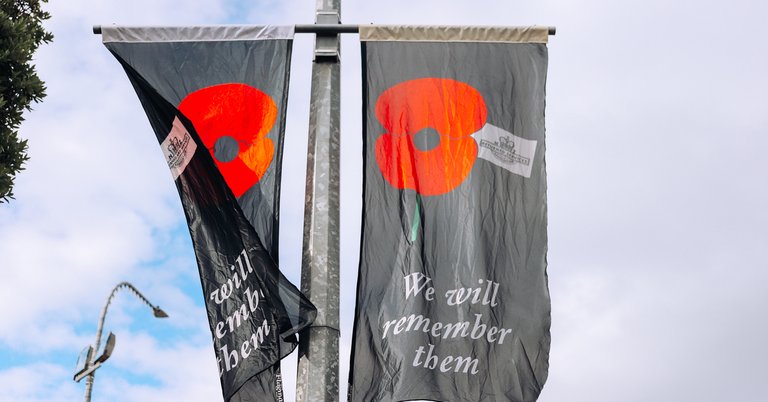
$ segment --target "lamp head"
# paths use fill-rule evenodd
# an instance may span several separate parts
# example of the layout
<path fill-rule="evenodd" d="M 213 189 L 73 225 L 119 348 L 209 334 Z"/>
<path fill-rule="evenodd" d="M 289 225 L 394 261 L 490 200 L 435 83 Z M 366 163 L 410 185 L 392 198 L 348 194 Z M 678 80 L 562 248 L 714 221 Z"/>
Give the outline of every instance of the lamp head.
<path fill-rule="evenodd" d="M 168 314 L 158 307 L 153 307 L 153 312 L 155 317 L 158 318 L 167 318 L 168 316 Z"/>

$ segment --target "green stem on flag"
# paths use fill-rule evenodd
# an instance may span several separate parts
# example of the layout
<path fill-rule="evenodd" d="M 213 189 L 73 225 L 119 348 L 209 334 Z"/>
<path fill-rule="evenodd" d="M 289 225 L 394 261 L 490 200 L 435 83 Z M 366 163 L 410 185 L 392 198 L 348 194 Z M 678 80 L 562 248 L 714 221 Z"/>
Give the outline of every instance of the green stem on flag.
<path fill-rule="evenodd" d="M 414 216 L 412 225 L 411 230 L 411 234 L 410 239 L 411 243 L 415 241 L 418 234 L 419 227 L 419 223 L 421 219 L 421 211 L 420 207 L 421 201 L 421 196 L 417 193 L 416 195 Z"/>

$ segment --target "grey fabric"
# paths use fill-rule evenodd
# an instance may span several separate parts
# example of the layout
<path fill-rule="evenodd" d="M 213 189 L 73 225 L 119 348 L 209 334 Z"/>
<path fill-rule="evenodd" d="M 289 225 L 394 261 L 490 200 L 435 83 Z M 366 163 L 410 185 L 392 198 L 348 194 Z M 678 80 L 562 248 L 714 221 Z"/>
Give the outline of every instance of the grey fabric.
<path fill-rule="evenodd" d="M 550 305 L 546 269 L 547 234 L 544 107 L 548 48 L 540 44 L 385 42 L 363 42 L 364 84 L 364 204 L 361 250 L 350 378 L 349 401 L 385 401 L 424 400 L 477 402 L 536 401 L 547 378 L 550 337 Z M 454 148 L 461 150 L 455 161 L 456 166 L 471 165 L 468 175 L 447 192 L 429 195 L 428 183 L 443 183 L 435 178 L 444 172 L 454 172 L 447 161 L 433 170 L 407 171 L 404 165 L 422 163 L 407 154 L 393 154 L 384 147 L 390 136 L 406 141 L 403 149 L 430 148 L 435 144 L 408 143 L 408 135 L 421 142 L 419 130 L 439 127 L 440 113 L 408 122 L 411 114 L 436 102 L 446 102 L 445 115 L 466 107 L 466 98 L 448 99 L 446 94 L 424 101 L 425 91 L 448 91 L 454 81 L 478 91 L 484 100 L 485 125 L 473 133 L 440 133 L 439 141 L 456 141 L 459 136 L 472 139 Z M 435 85 L 394 93 L 414 83 L 435 81 Z M 426 286 L 409 294 L 407 279 Z M 506 330 L 503 342 L 497 332 L 488 339 L 490 327 Z M 497 140 L 485 148 L 495 156 L 482 156 L 483 141 Z M 460 291 L 469 301 L 451 306 Z M 447 127 L 450 131 L 466 123 L 460 118 Z M 467 333 L 460 329 L 454 338 L 454 329 L 466 323 Z M 528 163 L 525 169 L 516 169 L 515 163 Z"/>
<path fill-rule="evenodd" d="M 508 43 L 547 43 L 549 34 L 549 28 L 536 26 L 526 27 L 463 26 L 407 26 L 385 25 L 360 25 L 359 32 L 361 41 L 414 41 L 437 42 L 485 42 Z"/>
<path fill-rule="evenodd" d="M 297 344 L 296 333 L 311 324 L 316 314 L 314 307 L 277 269 L 280 175 L 292 40 L 254 40 L 269 29 L 252 27 L 191 28 L 118 28 L 105 30 L 105 45 L 124 67 L 151 122 L 166 157 L 173 169 L 195 249 L 224 397 L 228 401 L 282 401 L 279 377 L 280 362 Z M 242 261 L 254 260 L 246 272 Z M 173 120 L 176 130 L 167 131 Z M 112 41 L 121 34 L 124 41 Z M 265 170 L 257 173 L 254 164 Z"/>
<path fill-rule="evenodd" d="M 280 184 L 278 176 L 282 161 L 283 136 L 287 101 L 288 82 L 292 42 L 287 40 L 256 41 L 148 42 L 144 43 L 112 42 L 104 44 L 141 75 L 165 100 L 177 106 L 190 94 L 202 89 L 221 84 L 234 83 L 244 83 L 256 88 L 270 96 L 277 103 L 277 119 L 267 136 L 275 145 L 274 159 L 257 184 L 238 198 L 241 208 L 258 233 L 261 240 L 277 262 L 277 254 Z M 227 147 L 226 143 L 221 142 L 216 146 Z M 223 148 L 216 153 L 228 153 Z"/>
<path fill-rule="evenodd" d="M 189 42 L 235 40 L 259 40 L 282 39 L 293 39 L 294 31 L 294 26 L 265 26 L 243 25 L 223 25 L 219 26 L 148 27 L 112 26 L 102 26 L 102 39 L 103 43 L 116 42 Z"/>

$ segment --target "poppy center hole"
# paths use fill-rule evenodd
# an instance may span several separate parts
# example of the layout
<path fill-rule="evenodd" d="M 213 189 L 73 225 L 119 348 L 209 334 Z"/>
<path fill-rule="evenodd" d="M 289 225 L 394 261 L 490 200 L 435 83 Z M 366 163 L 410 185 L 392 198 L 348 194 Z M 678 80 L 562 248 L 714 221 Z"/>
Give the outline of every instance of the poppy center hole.
<path fill-rule="evenodd" d="M 440 143 L 440 135 L 438 131 L 431 127 L 427 127 L 417 132 L 413 136 L 413 142 L 415 147 L 421 151 L 429 151 L 437 147 Z"/>
<path fill-rule="evenodd" d="M 239 144 L 233 137 L 224 135 L 217 139 L 214 145 L 214 155 L 217 160 L 224 163 L 229 162 L 235 159 L 239 152 Z"/>

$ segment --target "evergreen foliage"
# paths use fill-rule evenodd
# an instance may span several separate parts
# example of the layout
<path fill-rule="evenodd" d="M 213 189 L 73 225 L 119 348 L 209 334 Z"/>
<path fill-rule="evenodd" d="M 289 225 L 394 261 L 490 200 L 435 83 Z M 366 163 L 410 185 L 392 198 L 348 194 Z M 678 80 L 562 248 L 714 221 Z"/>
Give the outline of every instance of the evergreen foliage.
<path fill-rule="evenodd" d="M 13 198 L 13 185 L 16 174 L 23 169 L 23 163 L 29 159 L 27 152 L 27 141 L 18 138 L 18 128 L 23 120 L 23 112 L 31 109 L 31 102 L 40 102 L 45 95 L 45 85 L 36 74 L 35 67 L 31 63 L 33 54 L 41 44 L 50 42 L 54 37 L 42 27 L 42 22 L 51 16 L 40 8 L 48 0 L 0 0 L 0 203 L 8 201 Z"/>

